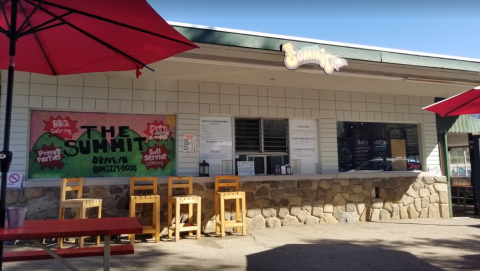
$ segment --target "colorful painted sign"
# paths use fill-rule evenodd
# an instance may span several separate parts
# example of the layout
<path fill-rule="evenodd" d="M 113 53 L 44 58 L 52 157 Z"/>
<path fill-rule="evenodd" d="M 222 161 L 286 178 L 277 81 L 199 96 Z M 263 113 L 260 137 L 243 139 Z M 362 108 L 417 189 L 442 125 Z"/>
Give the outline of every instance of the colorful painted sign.
<path fill-rule="evenodd" d="M 120 177 L 143 176 L 175 176 L 175 116 L 140 115 L 126 114 L 92 113 L 45 111 L 32 111 L 30 127 L 30 139 L 28 179 L 35 179 L 71 177 Z"/>
<path fill-rule="evenodd" d="M 347 60 L 338 56 L 327 53 L 324 48 L 320 48 L 318 45 L 308 46 L 302 47 L 295 51 L 292 43 L 283 43 L 282 46 L 282 51 L 285 52 L 284 65 L 285 63 L 286 68 L 293 70 L 304 64 L 311 64 L 309 63 L 317 64 L 323 69 L 326 74 L 332 74 L 334 70 L 338 72 L 340 68 L 344 66 L 348 66 Z"/>

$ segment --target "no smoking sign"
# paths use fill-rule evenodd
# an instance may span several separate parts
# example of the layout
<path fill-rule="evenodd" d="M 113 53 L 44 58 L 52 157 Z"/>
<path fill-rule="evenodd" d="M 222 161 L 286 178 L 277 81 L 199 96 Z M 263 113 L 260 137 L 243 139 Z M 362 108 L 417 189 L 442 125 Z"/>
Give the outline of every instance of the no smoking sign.
<path fill-rule="evenodd" d="M 7 183 L 7 187 L 12 188 L 21 188 L 22 186 L 23 177 L 23 173 L 13 172 L 9 173 L 8 172 Z"/>

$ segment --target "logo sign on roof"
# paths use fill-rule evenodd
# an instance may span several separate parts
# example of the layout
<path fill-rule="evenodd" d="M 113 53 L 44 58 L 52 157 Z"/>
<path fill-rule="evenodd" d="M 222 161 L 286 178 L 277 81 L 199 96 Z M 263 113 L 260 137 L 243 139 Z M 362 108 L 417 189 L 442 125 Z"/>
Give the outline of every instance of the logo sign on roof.
<path fill-rule="evenodd" d="M 302 47 L 295 51 L 293 44 L 291 42 L 282 44 L 282 51 L 285 52 L 284 65 L 285 63 L 286 68 L 293 70 L 304 64 L 317 64 L 323 69 L 326 74 L 332 74 L 334 70 L 338 72 L 340 68 L 344 66 L 348 66 L 347 60 L 338 56 L 327 53 L 324 48 L 320 48 L 318 45 L 308 46 Z"/>

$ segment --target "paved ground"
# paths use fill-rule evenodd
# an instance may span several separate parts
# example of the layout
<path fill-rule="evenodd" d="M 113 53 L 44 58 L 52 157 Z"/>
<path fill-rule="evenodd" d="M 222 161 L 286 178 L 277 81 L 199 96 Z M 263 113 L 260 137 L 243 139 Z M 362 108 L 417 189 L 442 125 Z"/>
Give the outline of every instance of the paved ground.
<path fill-rule="evenodd" d="M 135 244 L 136 255 L 112 256 L 112 270 L 252 270 L 420 270 L 424 271 L 437 270 L 480 270 L 480 218 L 470 218 L 458 217 L 451 219 L 422 219 L 375 223 L 369 222 L 354 224 L 333 224 L 262 230 L 249 232 L 247 236 L 205 237 L 200 240 L 190 239 L 183 239 L 178 242 L 162 241 L 159 245 L 150 241 Z M 61 265 L 52 260 L 40 261 L 5 263 L 3 269 L 9 271 L 54 270 L 66 270 Z M 102 257 L 69 259 L 69 261 L 81 267 L 81 270 L 102 270 Z"/>

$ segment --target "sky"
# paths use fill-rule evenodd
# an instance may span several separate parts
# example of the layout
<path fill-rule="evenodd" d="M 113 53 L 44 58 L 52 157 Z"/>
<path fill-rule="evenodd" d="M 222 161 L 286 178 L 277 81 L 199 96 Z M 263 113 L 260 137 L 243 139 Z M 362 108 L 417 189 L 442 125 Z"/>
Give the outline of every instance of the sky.
<path fill-rule="evenodd" d="M 301 1 L 271 0 L 203 0 L 147 0 L 150 4 L 165 20 L 170 21 L 283 35 L 396 49 L 480 59 L 480 0 L 403 0 L 399 1 L 387 0 L 342 0 L 318 1 L 306 0 Z"/>

